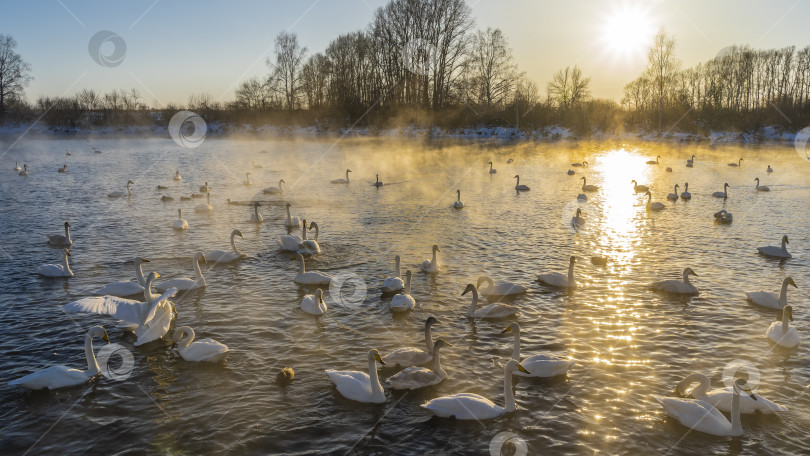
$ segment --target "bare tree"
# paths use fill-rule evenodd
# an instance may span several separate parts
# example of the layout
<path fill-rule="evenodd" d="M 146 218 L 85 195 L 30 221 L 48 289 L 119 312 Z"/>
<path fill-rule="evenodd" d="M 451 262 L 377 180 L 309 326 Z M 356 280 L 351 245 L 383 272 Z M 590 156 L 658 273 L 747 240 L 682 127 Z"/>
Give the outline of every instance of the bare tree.
<path fill-rule="evenodd" d="M 30 65 L 22 59 L 20 55 L 15 52 L 17 43 L 11 36 L 0 34 L 0 120 L 2 120 L 7 108 L 8 100 L 21 99 L 25 88 L 31 80 L 30 71 Z"/>
<path fill-rule="evenodd" d="M 567 67 L 557 72 L 547 86 L 548 94 L 550 99 L 558 104 L 561 108 L 568 109 L 574 106 L 578 103 L 587 100 L 590 96 L 590 77 L 586 78 L 582 76 L 581 70 L 576 66 L 572 67 Z"/>
<path fill-rule="evenodd" d="M 675 40 L 666 34 L 663 29 L 656 34 L 653 46 L 649 51 L 648 56 L 648 67 L 647 71 L 654 86 L 658 104 L 658 132 L 661 133 L 662 129 L 664 100 L 670 92 L 679 70 L 680 63 L 676 58 L 674 53 L 675 45 Z"/>
<path fill-rule="evenodd" d="M 500 29 L 493 29 L 489 28 L 485 31 L 479 31 L 473 40 L 468 63 L 468 67 L 470 82 L 470 94 L 477 103 L 490 107 L 503 104 L 522 76 L 518 71 L 506 39 Z"/>
<path fill-rule="evenodd" d="M 275 55 L 276 57 L 274 70 L 283 87 L 286 108 L 291 111 L 297 108 L 300 88 L 301 69 L 307 52 L 307 48 L 300 45 L 296 34 L 283 31 L 277 36 L 275 44 Z M 268 58 L 267 64 L 272 67 L 273 65 Z"/>

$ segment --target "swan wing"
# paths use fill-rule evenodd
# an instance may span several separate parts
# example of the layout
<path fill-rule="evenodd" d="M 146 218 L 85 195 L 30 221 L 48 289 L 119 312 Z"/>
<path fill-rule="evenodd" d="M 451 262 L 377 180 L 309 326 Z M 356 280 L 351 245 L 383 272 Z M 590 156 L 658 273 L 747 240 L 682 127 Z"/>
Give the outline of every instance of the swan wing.
<path fill-rule="evenodd" d="M 178 290 L 183 291 L 195 289 L 201 287 L 196 281 L 189 278 L 175 278 L 154 285 L 154 288 L 159 291 L 164 292 L 172 288 L 176 288 Z"/>
<path fill-rule="evenodd" d="M 225 345 L 219 342 L 209 338 L 200 340 L 196 340 L 183 350 L 180 351 L 181 356 L 188 361 L 198 361 L 217 362 L 223 359 L 229 351 L 229 348 Z"/>
<path fill-rule="evenodd" d="M 568 281 L 567 276 L 556 272 L 552 272 L 538 275 L 537 278 L 540 282 L 550 286 L 563 288 L 568 286 Z"/>
<path fill-rule="evenodd" d="M 79 385 L 86 382 L 90 379 L 86 371 L 79 370 L 62 365 L 57 365 L 46 368 L 7 383 L 12 386 L 21 386 L 32 390 L 51 389 L 55 389 Z"/>
<path fill-rule="evenodd" d="M 326 372 L 341 394 L 345 397 L 352 400 L 363 402 L 367 402 L 371 401 L 373 395 L 371 387 L 370 377 L 366 373 L 357 371 L 341 371 L 327 370 Z"/>
<path fill-rule="evenodd" d="M 714 435 L 730 435 L 731 431 L 731 424 L 722 413 L 713 406 L 705 401 L 694 399 L 685 399 L 655 396 L 656 400 L 661 404 L 665 412 L 671 417 L 678 420 L 683 425 L 698 431 Z"/>
<path fill-rule="evenodd" d="M 283 250 L 290 251 L 297 251 L 302 240 L 299 236 L 295 235 L 284 235 L 277 241 L 277 245 Z"/>
<path fill-rule="evenodd" d="M 757 291 L 755 292 L 745 292 L 747 299 L 755 304 L 765 307 L 779 309 L 780 307 L 778 300 L 780 296 L 776 293 L 764 291 Z"/>
<path fill-rule="evenodd" d="M 753 400 L 749 395 L 740 395 L 740 414 L 752 414 L 758 411 L 765 414 L 774 414 L 772 413 L 787 411 L 787 407 L 773 402 L 755 393 L 757 400 Z M 712 405 L 722 412 L 730 413 L 733 396 L 732 388 L 721 388 L 708 392 L 705 397 L 699 398 Z"/>
<path fill-rule="evenodd" d="M 134 332 L 137 337 L 136 341 L 133 345 L 138 346 L 162 338 L 168 331 L 174 316 L 171 306 L 165 301 L 158 301 L 157 308 L 154 317 L 144 324 L 138 327 Z"/>
<path fill-rule="evenodd" d="M 299 274 L 295 277 L 294 282 L 298 284 L 309 285 L 328 285 L 332 282 L 332 277 L 324 273 L 311 271 L 303 274 Z"/>
<path fill-rule="evenodd" d="M 421 406 L 440 417 L 454 417 L 461 420 L 484 419 L 490 419 L 498 417 L 504 413 L 504 409 L 498 406 L 488 399 L 476 394 L 461 393 L 448 396 L 445 396 L 430 400 Z"/>
<path fill-rule="evenodd" d="M 423 349 L 412 347 L 404 347 L 395 350 L 381 358 L 387 364 L 385 365 L 407 367 L 414 366 L 420 366 L 432 361 L 432 355 Z"/>
<path fill-rule="evenodd" d="M 504 318 L 512 316 L 517 313 L 517 308 L 512 306 L 501 304 L 490 304 L 476 311 L 474 315 L 475 318 L 491 319 L 498 318 Z"/>
<path fill-rule="evenodd" d="M 404 281 L 399 277 L 389 277 L 384 280 L 381 290 L 386 293 L 393 292 L 404 289 L 405 285 Z"/>
<path fill-rule="evenodd" d="M 178 291 L 176 288 L 170 288 L 152 302 L 149 308 L 149 310 L 144 320 L 144 325 L 154 318 L 159 306 L 163 303 L 168 301 L 168 299 L 174 297 Z"/>
<path fill-rule="evenodd" d="M 125 322 L 139 325 L 144 322 L 150 306 L 149 303 L 112 296 L 100 296 L 83 298 L 77 301 L 71 302 L 63 306 L 63 310 L 69 313 L 91 313 L 111 316 L 117 319 Z"/>
<path fill-rule="evenodd" d="M 408 389 L 410 390 L 435 385 L 444 379 L 429 369 L 421 367 L 408 367 L 388 379 L 388 383 L 395 389 Z"/>
<path fill-rule="evenodd" d="M 781 321 L 774 321 L 767 330 L 766 335 L 768 339 L 774 343 L 783 347 L 790 348 L 794 347 L 799 344 L 800 340 L 798 333 L 795 327 L 789 327 L 788 332 L 783 332 Z"/>
<path fill-rule="evenodd" d="M 207 261 L 215 263 L 228 263 L 240 258 L 240 256 L 232 252 L 225 251 L 219 250 L 215 250 L 205 254 Z"/>
<path fill-rule="evenodd" d="M 391 310 L 396 312 L 400 312 L 409 310 L 413 309 L 415 305 L 415 301 L 413 297 L 409 295 L 405 294 L 398 294 L 391 299 L 390 306 Z"/>
<path fill-rule="evenodd" d="M 553 377 L 565 374 L 568 369 L 575 363 L 572 360 L 564 359 L 548 355 L 539 354 L 523 359 L 520 364 L 531 373 L 528 374 L 518 371 L 513 372 L 513 375 L 538 377 Z"/>
<path fill-rule="evenodd" d="M 110 295 L 120 297 L 132 296 L 143 292 L 143 287 L 135 281 L 120 281 L 118 282 L 114 282 L 107 285 L 96 291 L 95 294 L 104 296 L 105 295 Z"/>

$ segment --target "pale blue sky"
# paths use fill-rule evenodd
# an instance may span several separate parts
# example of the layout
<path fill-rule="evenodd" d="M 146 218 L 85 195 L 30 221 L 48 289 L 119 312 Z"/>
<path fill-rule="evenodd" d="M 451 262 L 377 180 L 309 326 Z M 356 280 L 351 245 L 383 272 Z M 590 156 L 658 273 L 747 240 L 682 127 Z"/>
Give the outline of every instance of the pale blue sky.
<path fill-rule="evenodd" d="M 234 86 L 248 77 L 266 74 L 265 57 L 272 55 L 274 37 L 283 29 L 295 32 L 312 53 L 322 51 L 335 36 L 363 28 L 371 21 L 373 10 L 387 2 L 382 0 L 218 1 L 133 0 L 125 2 L 65 0 L 5 1 L 0 18 L 0 33 L 12 35 L 18 42 L 18 51 L 31 65 L 34 78 L 26 93 L 32 102 L 40 95 L 71 94 L 85 87 L 103 91 L 114 88 L 137 88 L 147 104 L 185 103 L 191 93 L 207 92 L 217 99 L 231 100 Z M 685 67 L 710 58 L 727 45 L 746 43 L 758 48 L 810 45 L 810 0 L 739 1 L 731 0 L 574 0 L 568 1 L 510 0 L 469 0 L 478 28 L 501 27 L 513 48 L 518 65 L 545 91 L 545 85 L 555 71 L 567 65 L 578 64 L 591 79 L 594 96 L 620 99 L 623 86 L 638 75 L 646 64 L 643 51 L 620 56 L 610 51 L 610 33 L 628 33 L 630 41 L 662 26 L 679 41 L 677 52 Z M 124 63 L 111 69 L 97 65 L 88 54 L 88 41 L 99 30 L 111 30 L 126 40 L 127 52 Z M 641 24 L 605 34 L 606 23 L 629 14 L 645 18 Z"/>

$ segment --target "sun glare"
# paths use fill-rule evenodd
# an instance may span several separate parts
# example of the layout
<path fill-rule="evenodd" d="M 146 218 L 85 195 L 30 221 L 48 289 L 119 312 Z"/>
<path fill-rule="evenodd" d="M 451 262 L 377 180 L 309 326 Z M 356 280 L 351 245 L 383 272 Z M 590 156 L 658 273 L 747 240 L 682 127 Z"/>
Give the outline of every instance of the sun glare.
<path fill-rule="evenodd" d="M 629 5 L 625 4 L 606 14 L 603 20 L 601 39 L 607 50 L 617 56 L 625 58 L 634 58 L 644 55 L 655 33 L 655 28 L 649 10 L 639 5 Z"/>

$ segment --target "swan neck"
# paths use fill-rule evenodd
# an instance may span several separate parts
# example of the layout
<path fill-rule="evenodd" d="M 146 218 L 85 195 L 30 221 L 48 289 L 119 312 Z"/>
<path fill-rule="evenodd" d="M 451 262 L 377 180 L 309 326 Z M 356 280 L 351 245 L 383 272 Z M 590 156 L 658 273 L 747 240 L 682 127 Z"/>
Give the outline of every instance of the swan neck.
<path fill-rule="evenodd" d="M 504 386 L 505 408 L 505 412 L 511 412 L 515 410 L 516 406 L 513 392 L 511 383 L 512 373 L 505 368 L 504 371 Z"/>
<path fill-rule="evenodd" d="M 138 283 L 144 288 L 146 284 L 146 280 L 143 274 L 142 267 L 142 263 L 139 261 L 135 261 L 136 275 Z"/>
<path fill-rule="evenodd" d="M 69 226 L 66 226 L 65 229 L 65 233 L 66 241 L 68 244 L 72 244 L 70 233 Z"/>
<path fill-rule="evenodd" d="M 290 208 L 288 205 L 286 208 L 287 217 L 287 221 L 290 222 L 291 222 L 291 215 Z"/>
<path fill-rule="evenodd" d="M 67 273 L 72 273 L 72 271 L 70 269 L 68 255 L 65 255 L 63 259 L 63 267 Z"/>
<path fill-rule="evenodd" d="M 232 233 L 230 239 L 231 246 L 233 251 L 236 255 L 241 256 L 242 254 L 243 253 L 239 251 L 235 244 L 235 234 Z"/>
<path fill-rule="evenodd" d="M 376 361 L 374 357 L 369 357 L 369 372 L 370 384 L 372 391 L 373 397 L 376 398 L 384 397 L 383 389 L 379 381 L 378 375 L 376 367 Z"/>
<path fill-rule="evenodd" d="M 183 338 L 179 343 L 180 347 L 181 350 L 185 350 L 193 341 L 195 338 L 195 333 L 193 329 L 189 327 L 185 332 L 185 333 L 187 337 Z"/>
<path fill-rule="evenodd" d="M 468 318 L 474 315 L 479 298 L 478 292 L 476 288 L 472 288 L 472 300 L 469 308 L 467 314 Z"/>
<path fill-rule="evenodd" d="M 433 357 L 431 369 L 433 372 L 443 378 L 447 378 L 447 373 L 442 369 L 440 359 L 440 349 L 436 349 L 433 353 Z"/>
<path fill-rule="evenodd" d="M 94 377 L 100 373 L 100 369 L 95 356 L 92 343 L 93 337 L 91 333 L 88 333 L 85 338 L 85 353 L 88 367 L 87 374 L 90 377 Z"/>
<path fill-rule="evenodd" d="M 203 286 L 207 285 L 206 284 L 205 278 L 203 276 L 199 262 L 199 259 L 195 256 L 193 260 L 193 265 L 194 269 L 197 279 L 197 283 Z M 233 244 L 233 238 L 232 240 L 232 246 Z"/>
<path fill-rule="evenodd" d="M 784 238 L 783 238 L 781 243 L 781 247 L 782 251 L 787 252 L 786 246 L 786 242 Z"/>
<path fill-rule="evenodd" d="M 432 339 L 431 325 L 426 325 L 425 332 L 425 342 L 427 350 L 428 353 L 432 353 L 434 348 L 434 343 Z"/>
<path fill-rule="evenodd" d="M 411 293 L 411 277 L 406 277 L 406 282 L 405 293 L 406 295 L 410 295 Z"/>
<path fill-rule="evenodd" d="M 784 281 L 781 287 L 779 298 L 778 302 L 780 306 L 780 308 L 784 308 L 785 305 L 787 305 L 787 293 L 788 285 L 789 285 L 787 281 Z"/>
<path fill-rule="evenodd" d="M 743 432 L 741 423 L 740 410 L 740 394 L 736 387 L 732 387 L 733 393 L 731 408 L 731 419 L 732 435 L 742 435 Z"/>
<path fill-rule="evenodd" d="M 434 249 L 432 255 L 432 257 L 431 266 L 435 267 L 437 264 L 437 250 Z"/>
<path fill-rule="evenodd" d="M 308 240 L 307 235 L 307 227 L 306 223 L 302 223 L 302 241 L 306 241 Z"/>
<path fill-rule="evenodd" d="M 691 283 L 689 279 L 689 275 L 688 272 L 684 271 L 683 276 L 683 282 L 687 285 L 691 285 Z"/>
<path fill-rule="evenodd" d="M 514 330 L 514 338 L 512 355 L 512 359 L 513 359 L 519 362 L 520 360 L 520 331 L 521 330 L 518 329 Z"/>
<path fill-rule="evenodd" d="M 576 264 L 572 261 L 569 265 L 568 276 L 568 285 L 571 286 L 574 284 L 574 264 Z"/>
<path fill-rule="evenodd" d="M 345 174 L 346 174 L 346 180 L 348 184 L 349 181 L 349 171 L 347 170 Z"/>
<path fill-rule="evenodd" d="M 398 256 L 395 260 L 395 276 L 397 277 L 401 277 L 400 259 Z"/>
<path fill-rule="evenodd" d="M 315 233 L 314 240 L 317 241 L 319 236 L 319 227 L 316 223 L 315 228 Z"/>
<path fill-rule="evenodd" d="M 299 265 L 299 274 L 305 274 L 306 272 L 304 260 L 302 255 L 298 257 Z"/>
<path fill-rule="evenodd" d="M 788 331 L 790 327 L 789 318 L 788 312 L 787 311 L 783 309 L 782 314 L 781 329 L 783 334 L 787 334 Z"/>
<path fill-rule="evenodd" d="M 146 302 L 151 303 L 155 301 L 159 296 L 160 295 L 153 294 L 151 290 L 152 288 L 152 284 L 153 280 L 147 280 L 144 286 L 144 298 Z"/>

